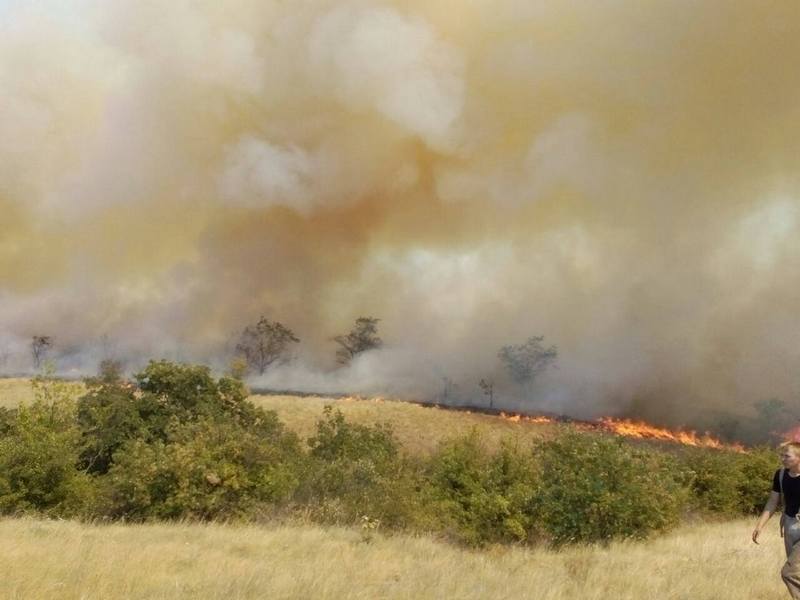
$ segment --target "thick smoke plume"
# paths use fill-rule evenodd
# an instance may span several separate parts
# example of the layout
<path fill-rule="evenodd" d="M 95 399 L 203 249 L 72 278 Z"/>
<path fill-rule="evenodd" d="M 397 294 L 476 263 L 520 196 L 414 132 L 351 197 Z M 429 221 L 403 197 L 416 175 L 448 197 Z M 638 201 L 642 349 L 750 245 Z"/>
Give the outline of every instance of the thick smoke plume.
<path fill-rule="evenodd" d="M 500 377 L 497 349 L 538 334 L 559 347 L 559 363 L 525 393 L 508 388 L 497 397 L 501 404 L 592 416 L 611 413 L 695 424 L 724 412 L 745 414 L 756 400 L 775 396 L 797 406 L 800 358 L 800 186 L 800 3 L 745 0 L 696 2 L 463 0 L 388 1 L 150 0 L 0 2 L 0 358 L 8 371 L 29 369 L 31 335 L 52 335 L 62 369 L 92 370 L 99 356 L 116 355 L 132 364 L 158 356 L 226 365 L 240 331 L 263 315 L 289 325 L 301 340 L 294 363 L 266 374 L 267 386 L 435 397 L 446 379 L 480 401 L 479 378 Z M 331 338 L 365 315 L 379 317 L 384 346 L 335 371 Z"/>

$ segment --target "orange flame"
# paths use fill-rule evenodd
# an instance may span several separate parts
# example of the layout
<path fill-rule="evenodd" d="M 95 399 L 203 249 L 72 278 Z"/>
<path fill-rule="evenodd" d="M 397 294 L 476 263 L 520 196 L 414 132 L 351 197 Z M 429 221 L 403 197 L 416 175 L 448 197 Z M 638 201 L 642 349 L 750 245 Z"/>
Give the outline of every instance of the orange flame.
<path fill-rule="evenodd" d="M 584 423 L 577 422 L 576 425 L 583 429 L 604 431 L 618 435 L 640 439 L 647 439 L 664 441 L 705 448 L 726 449 L 744 453 L 744 447 L 739 444 L 727 444 L 716 438 L 707 432 L 702 434 L 689 430 L 671 430 L 651 425 L 645 422 L 626 419 L 616 419 L 609 417 L 603 417 L 594 422 Z M 540 416 L 529 416 L 517 414 L 508 414 L 500 412 L 500 417 L 514 423 L 533 423 L 538 424 L 555 423 L 558 421 L 550 417 Z M 796 430 L 797 439 L 800 440 L 800 426 Z"/>
<path fill-rule="evenodd" d="M 555 419 L 544 416 L 532 416 L 517 414 L 509 414 L 502 412 L 498 415 L 502 418 L 511 422 L 518 423 L 550 424 L 558 422 Z"/>
<path fill-rule="evenodd" d="M 642 439 L 653 439 L 674 442 L 699 447 L 734 450 L 742 453 L 745 449 L 739 444 L 726 444 L 708 433 L 700 434 L 690 430 L 680 430 L 672 431 L 668 429 L 654 426 L 644 422 L 625 419 L 616 420 L 605 416 L 599 420 L 600 427 L 615 434 Z"/>
<path fill-rule="evenodd" d="M 794 443 L 800 442 L 800 425 L 797 425 L 781 435 L 785 442 L 796 442 Z"/>

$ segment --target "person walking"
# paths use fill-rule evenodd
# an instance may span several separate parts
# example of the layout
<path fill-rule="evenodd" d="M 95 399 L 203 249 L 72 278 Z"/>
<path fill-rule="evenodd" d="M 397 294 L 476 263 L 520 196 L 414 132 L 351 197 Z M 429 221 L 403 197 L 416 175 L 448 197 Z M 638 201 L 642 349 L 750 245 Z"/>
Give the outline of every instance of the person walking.
<path fill-rule="evenodd" d="M 783 467 L 775 472 L 770 496 L 752 534 L 752 539 L 757 545 L 760 532 L 777 508 L 779 502 L 783 499 L 783 511 L 781 515 L 780 529 L 784 542 L 787 560 L 781 571 L 781 576 L 792 598 L 800 600 L 800 542 L 800 487 L 800 442 L 789 442 L 781 446 L 780 459 Z"/>

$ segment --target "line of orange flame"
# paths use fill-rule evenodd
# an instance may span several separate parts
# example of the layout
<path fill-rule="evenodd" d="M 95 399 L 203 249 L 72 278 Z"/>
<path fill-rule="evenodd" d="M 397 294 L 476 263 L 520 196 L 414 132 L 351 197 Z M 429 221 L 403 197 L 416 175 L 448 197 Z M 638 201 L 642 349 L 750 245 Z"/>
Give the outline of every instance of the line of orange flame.
<path fill-rule="evenodd" d="M 697 447 L 732 450 L 738 452 L 746 452 L 742 445 L 725 443 L 708 433 L 700 434 L 691 430 L 671 430 L 649 424 L 645 422 L 628 419 L 617 419 L 610 417 L 603 417 L 593 422 L 571 421 L 572 425 L 580 429 L 591 430 L 600 430 L 626 437 L 664 441 Z M 499 416 L 503 419 L 515 423 L 542 424 L 550 424 L 559 423 L 557 419 L 541 415 L 532 415 L 512 414 L 500 412 Z M 364 397 L 352 396 L 339 399 L 344 402 L 363 401 Z M 794 438 L 800 441 L 800 425 L 794 432 Z M 376 397 L 368 400 L 379 403 L 385 402 L 384 398 Z M 468 409 L 465 413 L 470 414 Z"/>
<path fill-rule="evenodd" d="M 739 444 L 727 444 L 708 433 L 700 434 L 690 430 L 671 430 L 655 426 L 642 421 L 638 421 L 627 419 L 616 419 L 609 417 L 603 417 L 593 422 L 576 422 L 572 424 L 582 428 L 597 430 L 601 430 L 627 437 L 665 441 L 698 447 L 722 449 L 744 452 L 745 448 Z M 529 416 L 517 414 L 509 414 L 500 412 L 500 417 L 514 423 L 533 423 L 538 424 L 555 423 L 559 421 L 550 417 L 540 416 Z"/>

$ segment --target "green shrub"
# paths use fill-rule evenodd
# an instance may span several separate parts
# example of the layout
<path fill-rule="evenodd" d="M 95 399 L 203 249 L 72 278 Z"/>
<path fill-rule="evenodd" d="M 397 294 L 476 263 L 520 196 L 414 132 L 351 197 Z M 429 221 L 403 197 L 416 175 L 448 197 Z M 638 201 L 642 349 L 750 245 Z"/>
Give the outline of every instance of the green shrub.
<path fill-rule="evenodd" d="M 248 390 L 240 380 L 225 376 L 215 381 L 207 366 L 178 364 L 163 360 L 150 362 L 146 368 L 134 376 L 139 389 L 143 394 L 153 396 L 167 413 L 181 421 L 194 420 L 206 417 L 215 418 L 232 418 L 246 422 L 253 419 L 252 404 L 247 400 Z"/>
<path fill-rule="evenodd" d="M 608 541 L 617 538 L 642 538 L 655 531 L 666 529 L 677 522 L 688 499 L 687 473 L 673 457 L 652 449 L 636 448 L 619 439 L 569 431 L 565 431 L 552 440 L 540 443 L 536 449 L 539 479 L 536 500 L 538 520 L 553 543 Z"/>
<path fill-rule="evenodd" d="M 106 478 L 106 513 L 112 517 L 173 519 L 178 518 L 205 519 L 245 517 L 265 506 L 287 501 L 298 483 L 299 447 L 295 436 L 276 431 L 271 438 L 232 422 L 205 420 L 179 425 L 169 431 L 166 442 L 159 440 L 148 443 L 142 439 L 130 440 L 114 456 L 114 460 Z"/>
<path fill-rule="evenodd" d="M 301 486 L 296 496 L 297 503 L 307 506 L 312 518 L 326 522 L 354 524 L 365 516 L 390 527 L 405 527 L 415 522 L 419 501 L 416 492 L 418 484 L 417 465 L 414 461 L 400 456 L 396 439 L 389 425 L 369 426 L 347 422 L 341 412 L 326 405 L 323 417 L 317 424 L 316 435 L 308 440 L 310 454 Z"/>
<path fill-rule="evenodd" d="M 740 475 L 737 487 L 739 502 L 739 511 L 745 514 L 759 514 L 763 509 L 772 488 L 772 481 L 774 473 L 780 466 L 776 451 L 771 448 L 765 446 L 757 448 L 753 448 L 746 453 L 737 454 L 737 464 Z"/>
<path fill-rule="evenodd" d="M 113 454 L 129 439 L 141 439 L 148 442 L 163 436 L 168 422 L 168 415 L 151 395 L 137 396 L 132 387 L 114 383 L 91 388 L 78 400 L 77 417 L 77 424 L 82 434 L 80 461 L 82 467 L 95 474 L 105 474 L 111 465 Z"/>
<path fill-rule="evenodd" d="M 247 400 L 248 391 L 240 380 L 225 377 L 215 380 L 207 367 L 175 364 L 165 361 L 155 361 L 135 376 L 138 383 L 138 389 L 127 383 L 111 377 L 87 380 L 88 392 L 78 400 L 78 423 L 83 434 L 83 448 L 81 454 L 81 465 L 92 473 L 105 474 L 110 467 L 115 453 L 126 441 L 138 439 L 148 443 L 158 440 L 166 443 L 169 430 L 182 423 L 211 419 L 221 423 L 230 422 L 268 435 L 279 426 L 276 416 L 256 407 Z"/>
<path fill-rule="evenodd" d="M 710 449 L 688 448 L 683 450 L 683 462 L 690 472 L 691 503 L 693 507 L 704 512 L 730 516 L 736 515 L 741 512 L 741 502 L 739 487 L 742 476 L 736 454 L 729 452 Z"/>
<path fill-rule="evenodd" d="M 745 514 L 756 514 L 761 512 L 771 489 L 773 475 L 779 464 L 775 450 L 766 447 L 752 449 L 743 453 L 710 449 L 690 448 L 682 449 L 680 459 L 690 472 L 691 478 L 692 506 L 702 511 L 730 517 Z"/>
<path fill-rule="evenodd" d="M 41 379 L 34 382 L 35 401 L 29 405 L 21 405 L 12 416 L 7 413 L 6 432 L 0 440 L 0 511 L 5 514 L 32 511 L 37 511 L 54 516 L 75 516 L 90 510 L 94 493 L 93 481 L 86 473 L 76 468 L 80 446 L 80 433 L 75 420 L 75 403 L 66 387 L 62 383 Z"/>
<path fill-rule="evenodd" d="M 369 426 L 347 422 L 342 413 L 328 405 L 323 409 L 323 418 L 318 421 L 316 434 L 309 439 L 308 443 L 312 456 L 326 461 L 367 459 L 373 462 L 379 463 L 394 460 L 398 454 L 398 446 L 391 427 L 387 424 Z"/>
<path fill-rule="evenodd" d="M 529 539 L 534 531 L 533 499 L 536 488 L 531 453 L 520 449 L 518 445 L 506 440 L 495 454 L 490 454 L 482 444 L 477 432 L 473 430 L 470 434 L 445 442 L 431 459 L 429 466 L 429 478 L 431 486 L 432 504 L 440 518 L 441 526 L 453 537 L 471 545 L 481 545 L 488 542 L 517 542 Z"/>
<path fill-rule="evenodd" d="M 673 525 L 687 506 L 727 516 L 760 511 L 767 497 L 777 460 L 773 450 L 762 448 L 743 453 L 688 448 L 663 451 L 614 438 L 562 429 L 554 438 L 527 449 L 507 440 L 494 453 L 486 450 L 476 432 L 447 442 L 428 458 L 404 456 L 390 426 L 353 424 L 328 406 L 305 450 L 295 435 L 286 431 L 275 413 L 254 407 L 242 382 L 233 378 L 213 379 L 208 368 L 157 361 L 135 376 L 137 386 L 120 380 L 118 369 L 86 382 L 87 392 L 75 402 L 76 385 L 43 377 L 34 380 L 34 403 L 12 410 L 0 410 L 0 513 L 35 512 L 56 516 L 106 516 L 131 519 L 220 519 L 256 517 L 273 508 L 292 509 L 319 521 L 360 525 L 366 540 L 380 527 L 443 532 L 468 545 L 530 542 L 544 537 L 556 544 L 642 537 Z"/>
<path fill-rule="evenodd" d="M 8 435 L 12 430 L 14 421 L 16 417 L 16 409 L 9 409 L 5 407 L 0 407 L 0 437 Z"/>

